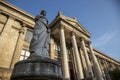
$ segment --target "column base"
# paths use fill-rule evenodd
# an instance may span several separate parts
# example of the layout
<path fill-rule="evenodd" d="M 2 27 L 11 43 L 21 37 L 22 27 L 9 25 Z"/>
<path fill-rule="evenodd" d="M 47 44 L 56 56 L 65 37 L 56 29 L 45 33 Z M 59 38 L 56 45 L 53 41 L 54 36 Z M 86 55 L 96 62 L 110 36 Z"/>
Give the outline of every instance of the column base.
<path fill-rule="evenodd" d="M 32 56 L 32 58 L 28 58 L 27 60 L 20 61 L 15 64 L 12 75 L 11 76 L 11 80 L 63 80 L 62 75 L 61 69 L 60 65 L 57 61 L 49 59 L 50 58 L 46 58 L 38 57 L 37 55 L 37 58 L 33 58 Z"/>

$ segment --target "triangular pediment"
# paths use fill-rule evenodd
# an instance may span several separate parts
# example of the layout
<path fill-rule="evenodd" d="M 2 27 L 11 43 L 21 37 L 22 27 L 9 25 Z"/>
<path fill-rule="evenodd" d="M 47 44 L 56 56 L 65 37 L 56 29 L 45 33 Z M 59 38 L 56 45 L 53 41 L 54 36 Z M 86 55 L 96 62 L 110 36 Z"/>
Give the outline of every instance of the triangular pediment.
<path fill-rule="evenodd" d="M 72 18 L 64 16 L 62 16 L 61 19 L 62 19 L 69 24 L 73 25 L 75 27 L 84 33 L 88 34 L 89 36 L 90 34 L 79 22 L 76 18 Z"/>
<path fill-rule="evenodd" d="M 65 16 L 61 13 L 58 13 L 58 15 L 56 17 L 49 26 L 49 27 L 53 27 L 54 23 L 55 25 L 59 20 L 63 20 L 61 21 L 64 22 L 66 24 L 70 25 L 70 26 L 75 28 L 79 30 L 81 32 L 85 34 L 90 37 L 90 33 L 82 26 L 76 18 L 72 18 Z"/>

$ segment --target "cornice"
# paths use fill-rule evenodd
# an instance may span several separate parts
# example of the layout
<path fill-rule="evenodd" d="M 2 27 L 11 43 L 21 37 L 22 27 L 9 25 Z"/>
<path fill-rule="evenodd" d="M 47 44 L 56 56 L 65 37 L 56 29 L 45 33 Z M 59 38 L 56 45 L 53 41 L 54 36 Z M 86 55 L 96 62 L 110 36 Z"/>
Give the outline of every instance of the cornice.
<path fill-rule="evenodd" d="M 82 31 L 78 28 L 71 24 L 67 21 L 61 18 L 61 20 L 62 20 L 67 23 L 67 24 L 71 26 L 83 34 L 90 38 L 90 35 Z"/>
<path fill-rule="evenodd" d="M 30 27 L 33 27 L 34 26 L 34 22 L 32 22 L 32 20 L 34 21 L 34 16 L 33 16 L 28 13 L 24 11 L 9 3 L 5 1 L 1 1 L 0 3 L 2 7 L 3 4 L 3 8 L 5 5 L 7 9 L 7 7 L 11 9 L 13 9 L 11 10 L 17 14 L 15 15 L 11 13 L 13 12 L 10 12 L 1 8 L 0 11 L 0 12 L 5 14 L 13 18 L 22 22 L 26 24 Z M 16 15 L 19 15 L 24 17 L 27 18 L 25 19 L 18 16 Z M 30 19 L 31 20 L 30 22 L 26 20 L 26 19 Z"/>
<path fill-rule="evenodd" d="M 4 0 L 0 1 L 0 3 L 1 3 L 17 11 L 25 15 L 30 18 L 34 19 L 34 16 L 29 13 L 26 12 L 20 8 L 19 8 L 8 2 Z"/>
<path fill-rule="evenodd" d="M 28 21 L 22 19 L 18 17 L 17 17 L 14 15 L 5 11 L 3 11 L 1 12 L 7 15 L 9 15 L 9 17 L 11 17 L 15 19 L 15 20 L 19 20 L 19 21 L 24 23 L 32 27 L 35 25 L 33 24 Z"/>
<path fill-rule="evenodd" d="M 54 20 L 53 20 L 49 26 L 50 27 L 51 27 L 59 20 L 61 20 L 65 22 L 69 25 L 73 27 L 77 30 L 81 32 L 83 34 L 90 38 L 91 34 L 82 26 L 81 25 L 77 20 L 78 19 L 74 18 L 76 19 L 65 16 L 60 12 L 58 12 L 58 14 Z M 74 27 L 76 26 L 70 23 L 69 22 L 69 21 L 74 23 L 79 26 L 78 27 Z M 84 30 L 82 31 L 80 30 L 79 27 L 82 29 Z M 84 33 L 84 31 L 85 31 L 85 32 Z"/>
<path fill-rule="evenodd" d="M 80 27 L 85 31 L 89 34 L 87 35 L 91 35 L 80 23 L 77 19 L 78 18 L 72 18 L 65 16 L 61 13 L 60 15 L 60 19 L 61 17 L 62 19 L 70 21 L 76 23 L 78 26 L 79 24 L 79 28 Z"/>
<path fill-rule="evenodd" d="M 116 60 L 115 59 L 110 57 L 111 56 L 106 55 L 102 52 L 94 48 L 93 49 L 93 50 L 102 55 L 109 59 L 114 61 L 118 63 L 120 66 L 120 62 Z"/>

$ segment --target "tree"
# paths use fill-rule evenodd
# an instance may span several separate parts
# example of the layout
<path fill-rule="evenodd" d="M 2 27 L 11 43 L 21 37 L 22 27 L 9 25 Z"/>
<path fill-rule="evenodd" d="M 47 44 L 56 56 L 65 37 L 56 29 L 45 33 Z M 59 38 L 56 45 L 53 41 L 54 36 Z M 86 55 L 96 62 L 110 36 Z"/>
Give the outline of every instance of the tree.
<path fill-rule="evenodd" d="M 120 80 L 120 70 L 114 70 L 109 72 L 110 76 L 112 79 L 113 80 Z"/>

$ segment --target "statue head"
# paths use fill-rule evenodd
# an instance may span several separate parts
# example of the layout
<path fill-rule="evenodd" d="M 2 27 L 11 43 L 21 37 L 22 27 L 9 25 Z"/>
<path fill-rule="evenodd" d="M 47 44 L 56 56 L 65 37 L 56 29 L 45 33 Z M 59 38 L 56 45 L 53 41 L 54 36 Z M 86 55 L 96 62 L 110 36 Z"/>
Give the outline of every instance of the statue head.
<path fill-rule="evenodd" d="M 46 11 L 44 10 L 43 9 L 40 13 L 41 15 L 46 16 Z"/>

